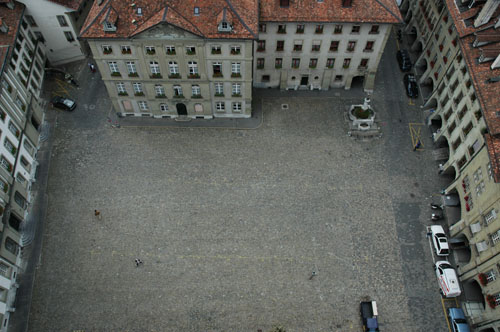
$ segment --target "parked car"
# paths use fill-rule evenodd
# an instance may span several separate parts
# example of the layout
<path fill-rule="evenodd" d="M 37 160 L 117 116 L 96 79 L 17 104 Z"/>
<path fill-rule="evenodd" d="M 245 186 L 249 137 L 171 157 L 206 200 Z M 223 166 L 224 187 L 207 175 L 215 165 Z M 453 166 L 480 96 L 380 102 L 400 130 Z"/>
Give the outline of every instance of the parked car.
<path fill-rule="evenodd" d="M 445 297 L 458 297 L 461 293 L 461 292 L 457 276 L 455 271 L 448 261 L 437 261 L 435 264 L 435 268 L 441 292 Z"/>
<path fill-rule="evenodd" d="M 400 49 L 402 50 L 398 50 L 396 55 L 398 63 L 400 68 L 403 72 L 407 72 L 411 70 L 412 66 L 412 64 L 409 53 L 406 49 Z"/>
<path fill-rule="evenodd" d="M 372 332 L 379 332 L 379 326 L 377 317 L 378 315 L 378 311 L 376 301 L 364 301 L 360 303 L 360 310 L 362 321 L 363 331 Z"/>
<path fill-rule="evenodd" d="M 404 79 L 404 87 L 405 85 L 406 94 L 411 98 L 417 98 L 418 96 L 418 88 L 415 76 L 412 74 L 405 74 Z"/>
<path fill-rule="evenodd" d="M 439 225 L 432 225 L 431 227 L 430 225 L 430 230 L 435 252 L 437 256 L 448 256 L 449 254 L 449 246 L 447 238 L 444 231 L 443 227 Z"/>
<path fill-rule="evenodd" d="M 59 96 L 55 96 L 51 101 L 53 107 L 61 109 L 67 111 L 73 111 L 76 107 L 76 102 L 73 100 L 69 98 Z"/>
<path fill-rule="evenodd" d="M 449 308 L 448 311 L 448 319 L 449 317 L 451 327 L 453 332 L 470 332 L 470 329 L 466 320 L 465 317 L 463 310 L 460 308 Z"/>

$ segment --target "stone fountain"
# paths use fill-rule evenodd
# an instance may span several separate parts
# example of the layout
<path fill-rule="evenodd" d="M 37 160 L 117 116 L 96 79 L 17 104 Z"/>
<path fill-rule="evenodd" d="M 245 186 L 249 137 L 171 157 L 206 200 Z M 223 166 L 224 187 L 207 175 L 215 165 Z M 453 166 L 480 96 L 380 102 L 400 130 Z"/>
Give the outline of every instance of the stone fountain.
<path fill-rule="evenodd" d="M 364 99 L 364 103 L 356 105 L 351 105 L 348 109 L 349 129 L 348 135 L 351 136 L 363 138 L 367 138 L 380 137 L 381 135 L 379 127 L 375 121 L 376 113 L 370 105 L 370 98 L 368 97 Z"/>

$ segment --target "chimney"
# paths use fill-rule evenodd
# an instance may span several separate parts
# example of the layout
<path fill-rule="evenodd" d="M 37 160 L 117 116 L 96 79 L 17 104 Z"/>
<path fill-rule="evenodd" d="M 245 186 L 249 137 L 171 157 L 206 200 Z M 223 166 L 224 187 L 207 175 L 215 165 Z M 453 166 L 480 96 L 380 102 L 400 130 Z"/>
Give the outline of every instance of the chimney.
<path fill-rule="evenodd" d="M 342 0 L 342 7 L 351 7 L 352 5 L 352 0 Z"/>
<path fill-rule="evenodd" d="M 7 25 L 4 19 L 2 18 L 0 18 L 0 31 L 4 33 L 7 33 L 8 31 L 9 30 Z"/>

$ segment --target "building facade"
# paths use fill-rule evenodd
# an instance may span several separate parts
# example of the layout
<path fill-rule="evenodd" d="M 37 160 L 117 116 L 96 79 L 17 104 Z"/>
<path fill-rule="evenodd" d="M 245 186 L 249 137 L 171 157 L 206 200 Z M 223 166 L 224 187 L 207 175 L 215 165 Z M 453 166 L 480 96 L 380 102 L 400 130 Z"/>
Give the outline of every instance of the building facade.
<path fill-rule="evenodd" d="M 213 1 L 202 3 L 191 2 L 187 7 L 183 2 L 171 1 L 168 5 L 151 1 L 134 4 L 133 12 L 129 11 L 130 5 L 120 1 L 96 2 L 90 13 L 81 35 L 89 44 L 115 109 L 121 116 L 148 116 L 158 118 L 166 117 L 173 118 L 181 117 L 209 119 L 215 117 L 251 117 L 252 96 L 252 42 L 257 36 L 257 3 L 253 1 L 241 1 L 229 7 L 225 1 Z"/>
<path fill-rule="evenodd" d="M 479 332 L 500 332 L 500 283 L 497 279 L 500 271 L 500 220 L 497 216 L 500 211 L 500 95 L 500 0 L 476 1 L 448 0 L 436 1 L 422 0 L 418 1 L 404 1 L 401 6 L 406 25 L 405 32 L 410 40 L 410 50 L 416 59 L 415 68 L 421 87 L 427 117 L 439 159 L 438 172 L 451 181 L 444 190 L 446 210 L 450 224 L 450 238 L 460 280 L 464 291 L 465 301 L 461 304 L 471 324 Z"/>
<path fill-rule="evenodd" d="M 19 0 L 26 5 L 25 19 L 32 29 L 37 39 L 44 43 L 48 60 L 51 66 L 55 66 L 74 61 L 84 59 L 88 51 L 85 44 L 77 39 L 78 34 L 94 0 Z"/>
<path fill-rule="evenodd" d="M 403 22 L 400 13 L 394 1 L 302 1 L 274 0 L 276 1 L 261 1 L 259 29 L 259 37 L 254 46 L 254 86 L 259 88 L 308 89 L 350 88 L 353 80 L 359 79 L 366 91 L 370 92 L 374 90 L 375 76 L 381 56 L 393 24 Z"/>
<path fill-rule="evenodd" d="M 0 73 L 0 213 L 2 220 L 0 228 L 0 331 L 6 331 L 10 314 L 15 310 L 14 304 L 17 287 L 16 279 L 21 263 L 20 250 L 24 243 L 21 237 L 21 227 L 28 217 L 30 211 L 31 193 L 31 185 L 35 179 L 36 155 L 39 145 L 39 132 L 44 115 L 38 100 L 42 84 L 46 59 L 43 44 L 36 39 L 33 31 L 24 17 L 25 7 L 22 3 L 11 1 L 0 3 L 1 26 L 0 31 L 0 60 L 2 64 Z"/>

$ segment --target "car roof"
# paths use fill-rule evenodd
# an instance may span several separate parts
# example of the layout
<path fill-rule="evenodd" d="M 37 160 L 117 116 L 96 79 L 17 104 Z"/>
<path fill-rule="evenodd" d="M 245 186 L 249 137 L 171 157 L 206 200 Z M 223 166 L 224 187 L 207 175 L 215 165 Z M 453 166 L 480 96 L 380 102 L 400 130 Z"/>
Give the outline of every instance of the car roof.
<path fill-rule="evenodd" d="M 432 233 L 445 233 L 443 227 L 440 225 L 431 225 L 430 228 Z"/>
<path fill-rule="evenodd" d="M 449 308 L 449 315 L 453 317 L 452 318 L 456 319 L 457 318 L 461 318 L 465 319 L 465 316 L 463 310 L 460 308 Z"/>

